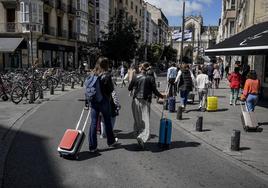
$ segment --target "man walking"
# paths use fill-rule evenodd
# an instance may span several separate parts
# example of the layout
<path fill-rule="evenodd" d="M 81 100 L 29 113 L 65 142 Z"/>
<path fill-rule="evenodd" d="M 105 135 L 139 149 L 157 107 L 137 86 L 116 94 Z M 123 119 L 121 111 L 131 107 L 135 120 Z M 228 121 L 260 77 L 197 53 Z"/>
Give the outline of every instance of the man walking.
<path fill-rule="evenodd" d="M 150 133 L 150 125 L 149 121 L 150 117 L 150 108 L 152 97 L 152 93 L 161 98 L 163 98 L 163 95 L 159 93 L 159 92 L 156 87 L 156 84 L 153 77 L 145 73 L 150 69 L 148 68 L 150 68 L 148 63 L 144 63 L 139 66 L 139 68 L 140 74 L 135 75 L 131 81 L 129 85 L 128 90 L 130 91 L 134 90 L 132 105 L 132 110 L 134 121 L 134 133 L 136 134 L 138 143 L 141 148 L 144 148 L 144 143 L 149 139 Z"/>
<path fill-rule="evenodd" d="M 167 74 L 167 79 L 169 91 L 168 92 L 168 96 L 174 96 L 176 93 L 176 88 L 175 81 L 177 74 L 177 68 L 175 63 L 172 63 L 170 68 L 168 69 Z"/>

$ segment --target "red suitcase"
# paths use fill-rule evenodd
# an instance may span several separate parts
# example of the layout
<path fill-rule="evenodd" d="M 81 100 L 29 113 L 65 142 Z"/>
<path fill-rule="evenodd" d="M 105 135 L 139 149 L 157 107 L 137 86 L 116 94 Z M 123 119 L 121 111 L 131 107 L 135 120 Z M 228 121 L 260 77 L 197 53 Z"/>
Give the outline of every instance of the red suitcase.
<path fill-rule="evenodd" d="M 58 151 L 61 157 L 71 157 L 75 159 L 78 159 L 78 152 L 79 152 L 84 140 L 85 136 L 85 135 L 84 131 L 87 124 L 90 113 L 90 111 L 88 111 L 82 130 L 79 130 L 79 126 L 82 119 L 86 110 L 83 109 L 76 127 L 76 129 L 67 129 L 64 134 L 62 138 L 58 147 Z"/>

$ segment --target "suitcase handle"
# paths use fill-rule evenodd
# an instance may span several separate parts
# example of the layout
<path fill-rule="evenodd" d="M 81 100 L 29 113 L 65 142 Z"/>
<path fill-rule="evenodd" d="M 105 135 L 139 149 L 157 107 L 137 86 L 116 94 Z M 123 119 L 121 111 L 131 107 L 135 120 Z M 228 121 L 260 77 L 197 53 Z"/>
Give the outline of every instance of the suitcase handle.
<path fill-rule="evenodd" d="M 243 112 L 244 111 L 243 106 L 240 100 L 239 104 L 240 102 L 241 111 Z M 247 102 L 245 100 L 245 108 L 248 113 L 248 111 Z"/>
<path fill-rule="evenodd" d="M 164 102 L 168 100 L 164 100 L 163 105 L 161 116 L 161 120 L 162 119 L 164 115 L 164 111 L 166 103 L 167 102 Z M 169 85 L 166 87 L 165 94 L 167 97 L 168 99 L 168 94 L 170 87 Z"/>
<path fill-rule="evenodd" d="M 75 129 L 78 130 L 78 129 L 80 125 L 80 123 L 84 114 L 85 110 L 84 107 L 83 109 L 80 116 L 79 121 L 78 121 Z M 91 111 L 89 108 L 88 113 L 86 119 L 83 126 L 82 130 L 83 132 L 85 128 L 88 121 L 89 115 Z"/>

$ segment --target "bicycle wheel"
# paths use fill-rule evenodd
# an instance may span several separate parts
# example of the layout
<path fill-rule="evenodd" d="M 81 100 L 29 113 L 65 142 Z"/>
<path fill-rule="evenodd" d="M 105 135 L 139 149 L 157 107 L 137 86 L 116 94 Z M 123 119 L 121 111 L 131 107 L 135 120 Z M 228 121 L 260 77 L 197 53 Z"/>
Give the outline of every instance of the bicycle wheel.
<path fill-rule="evenodd" d="M 43 79 L 40 84 L 41 84 L 42 89 L 44 90 L 48 89 L 48 84 L 46 79 Z"/>
<path fill-rule="evenodd" d="M 54 90 L 55 89 L 58 87 L 58 80 L 52 77 L 50 77 L 50 79 L 49 77 L 47 81 L 48 83 L 48 87 L 49 89 L 52 85 Z"/>
<path fill-rule="evenodd" d="M 25 92 L 25 95 L 28 101 L 30 98 L 30 94 L 32 91 L 33 88 L 34 90 L 33 89 L 34 97 L 34 101 L 38 99 L 40 94 L 40 91 L 42 88 L 40 84 L 35 83 L 34 86 L 35 87 L 29 86 L 28 86 Z"/>
<path fill-rule="evenodd" d="M 16 104 L 20 103 L 22 101 L 23 97 L 23 88 L 20 86 L 19 85 L 15 86 L 12 90 L 10 96 L 11 94 L 11 101 Z"/>

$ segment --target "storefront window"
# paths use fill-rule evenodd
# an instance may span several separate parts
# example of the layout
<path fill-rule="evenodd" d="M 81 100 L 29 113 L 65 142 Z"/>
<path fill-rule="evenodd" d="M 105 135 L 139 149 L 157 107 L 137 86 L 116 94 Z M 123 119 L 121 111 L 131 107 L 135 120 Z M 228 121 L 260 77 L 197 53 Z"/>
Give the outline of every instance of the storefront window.
<path fill-rule="evenodd" d="M 264 82 L 267 83 L 268 83 L 268 55 L 266 55 L 265 58 L 265 64 L 264 77 Z"/>

